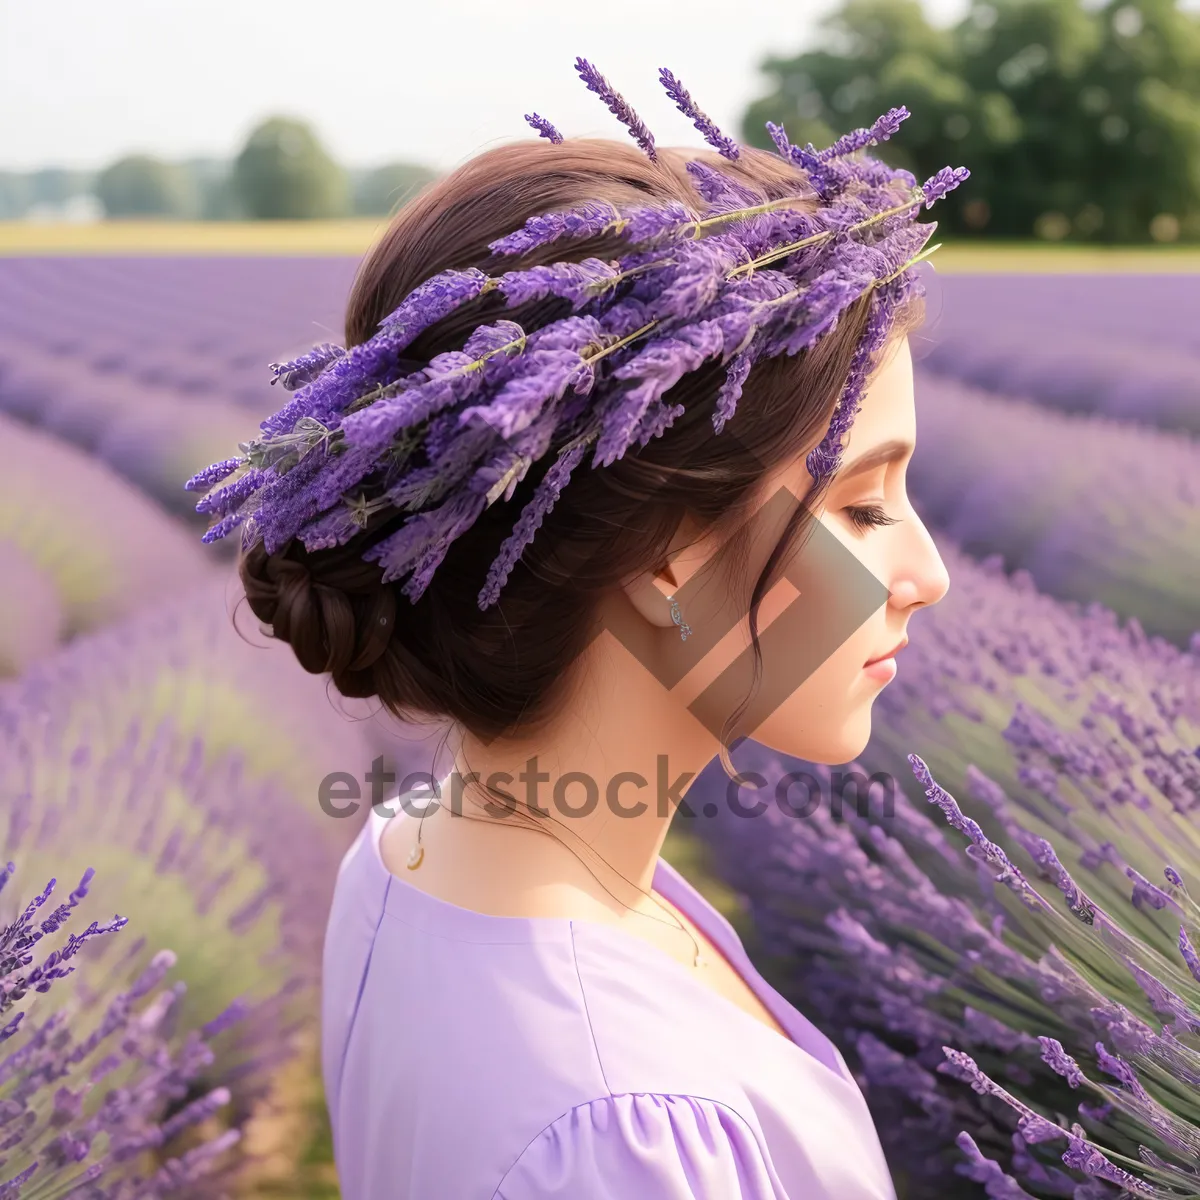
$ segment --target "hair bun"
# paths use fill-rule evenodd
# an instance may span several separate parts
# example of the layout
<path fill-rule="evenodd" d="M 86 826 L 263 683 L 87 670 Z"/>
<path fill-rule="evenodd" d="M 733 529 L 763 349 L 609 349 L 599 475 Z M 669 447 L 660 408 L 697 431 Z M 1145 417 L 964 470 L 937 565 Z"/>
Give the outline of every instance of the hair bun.
<path fill-rule="evenodd" d="M 315 577 L 308 564 L 284 553 L 264 554 L 248 555 L 241 570 L 252 609 L 260 619 L 272 627 L 273 636 L 290 644 L 303 668 L 313 674 L 329 672 L 335 677 L 368 669 L 383 655 L 395 630 L 396 604 L 393 587 L 377 585 L 368 591 L 350 594 L 334 581 Z"/>

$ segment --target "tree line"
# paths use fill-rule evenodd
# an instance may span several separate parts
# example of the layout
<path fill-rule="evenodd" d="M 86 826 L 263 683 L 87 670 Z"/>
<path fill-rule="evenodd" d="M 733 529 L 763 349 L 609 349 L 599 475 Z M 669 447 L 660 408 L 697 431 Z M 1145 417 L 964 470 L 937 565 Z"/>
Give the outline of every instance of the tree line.
<path fill-rule="evenodd" d="M 953 235 L 1124 243 L 1200 240 L 1200 12 L 1183 10 L 1178 0 L 970 0 L 963 18 L 949 28 L 931 24 L 919 0 L 847 0 L 820 24 L 816 44 L 793 56 L 772 56 L 761 64 L 769 85 L 743 116 L 742 136 L 748 143 L 770 147 L 765 121 L 783 123 L 791 141 L 822 146 L 902 103 L 912 112 L 896 138 L 873 150 L 884 159 L 925 179 L 946 164 L 969 166 L 973 178 L 938 207 L 938 223 Z M 172 164 L 144 155 L 126 156 L 86 180 L 78 172 L 46 171 L 24 176 L 0 173 L 0 217 L 20 215 L 32 202 L 61 200 L 72 189 L 93 191 L 111 217 L 296 218 L 389 214 L 435 175 L 426 167 L 401 161 L 358 172 L 340 167 L 305 122 L 276 116 L 255 128 L 232 163 L 204 159 Z"/>
<path fill-rule="evenodd" d="M 0 218 L 22 217 L 40 205 L 58 207 L 75 197 L 94 194 L 108 218 L 225 219 L 312 219 L 390 214 L 437 174 L 423 165 L 399 161 L 368 169 L 345 169 L 331 156 L 307 122 L 285 117 L 272 117 L 257 125 L 233 160 L 193 159 L 174 163 L 146 154 L 125 155 L 97 172 L 52 169 L 28 173 L 0 172 Z"/>
<path fill-rule="evenodd" d="M 770 88 L 746 112 L 742 135 L 750 143 L 769 147 L 764 121 L 783 122 L 791 141 L 825 146 L 847 129 L 868 125 L 888 108 L 902 104 L 912 112 L 895 138 L 872 151 L 924 179 L 946 164 L 969 166 L 973 177 L 937 209 L 941 227 L 960 235 L 1114 242 L 1200 240 L 1200 12 L 1183 10 L 1176 0 L 972 0 L 963 18 L 950 28 L 933 27 L 918 0 L 848 0 L 822 23 L 818 44 L 800 54 L 765 61 Z"/>

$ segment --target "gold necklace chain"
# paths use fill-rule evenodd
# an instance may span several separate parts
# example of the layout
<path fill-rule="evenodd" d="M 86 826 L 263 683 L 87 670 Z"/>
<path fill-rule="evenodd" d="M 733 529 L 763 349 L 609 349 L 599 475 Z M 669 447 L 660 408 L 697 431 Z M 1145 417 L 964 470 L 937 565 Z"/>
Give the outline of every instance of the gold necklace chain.
<path fill-rule="evenodd" d="M 417 839 L 410 852 L 406 861 L 407 870 L 416 870 L 422 865 L 426 852 L 421 839 L 423 822 L 433 805 L 427 805 L 418 820 Z M 699 942 L 694 933 L 672 912 L 672 919 L 680 931 L 687 934 L 693 945 L 693 967 L 704 967 L 710 965 L 709 960 L 702 954 Z M 654 896 L 653 891 L 647 892 L 618 873 L 588 846 L 588 848 L 602 863 L 626 883 L 655 904 L 664 911 L 670 911 Z M 613 895 L 587 863 L 580 860 L 592 876 L 609 895 Z M 450 778 L 449 774 L 436 788 L 436 795 L 440 796 Z M 536 825 L 522 826 L 552 836 L 549 831 Z M 660 919 L 644 913 L 639 913 L 648 919 L 657 921 Z M 442 807 L 440 799 L 435 799 L 436 807 Z M 468 819 L 485 820 L 485 818 L 473 817 Z M 633 912 L 638 911 L 627 905 Z"/>

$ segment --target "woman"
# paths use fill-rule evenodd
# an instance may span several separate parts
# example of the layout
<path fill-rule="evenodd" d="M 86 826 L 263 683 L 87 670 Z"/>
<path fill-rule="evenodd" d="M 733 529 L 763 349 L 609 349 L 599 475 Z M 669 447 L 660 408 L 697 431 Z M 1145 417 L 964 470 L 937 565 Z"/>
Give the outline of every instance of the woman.
<path fill-rule="evenodd" d="M 252 610 L 345 696 L 375 696 L 396 715 L 447 718 L 455 732 L 454 766 L 433 793 L 409 786 L 402 805 L 379 806 L 343 863 L 327 932 L 322 1064 L 345 1200 L 593 1198 L 803 1200 L 893 1197 L 890 1175 L 864 1101 L 838 1050 L 760 978 L 729 925 L 658 854 L 694 774 L 743 734 L 814 762 L 847 763 L 867 742 L 872 701 L 890 678 L 912 614 L 947 592 L 946 572 L 904 489 L 915 435 L 908 333 L 922 317 L 911 264 L 932 229 L 912 217 L 966 174 L 942 172 L 925 186 L 854 151 L 895 131 L 902 109 L 818 156 L 774 129 L 780 155 L 737 146 L 715 129 L 666 71 L 663 80 L 717 153 L 661 150 L 628 107 L 585 62 L 580 69 L 641 145 L 562 137 L 539 117 L 529 118 L 547 139 L 487 150 L 405 206 L 361 267 L 348 305 L 346 341 L 276 369 L 298 395 L 242 454 L 196 479 L 225 487 L 212 537 L 244 525 L 240 570 Z M 728 803 L 752 812 L 753 787 L 733 776 Z"/>

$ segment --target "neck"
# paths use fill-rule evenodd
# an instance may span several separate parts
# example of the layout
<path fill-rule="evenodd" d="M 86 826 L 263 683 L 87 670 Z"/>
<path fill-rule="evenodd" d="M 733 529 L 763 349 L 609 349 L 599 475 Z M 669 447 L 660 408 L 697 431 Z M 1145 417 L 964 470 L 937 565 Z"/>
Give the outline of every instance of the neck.
<path fill-rule="evenodd" d="M 500 869 L 534 872 L 577 871 L 566 862 L 582 860 L 606 888 L 622 880 L 640 890 L 649 891 L 659 854 L 682 797 L 719 749 L 719 741 L 688 709 L 691 675 L 669 691 L 656 678 L 654 658 L 673 650 L 670 636 L 650 638 L 634 655 L 606 629 L 590 646 L 579 666 L 571 697 L 564 701 L 552 728 L 541 735 L 519 740 L 499 739 L 485 744 L 466 736 L 458 752 L 445 805 L 500 824 L 529 827 L 532 823 L 550 832 L 553 839 L 529 833 L 530 844 L 510 856 Z M 516 815 L 503 811 L 507 803 Z M 618 596 L 613 604 L 628 603 Z"/>

